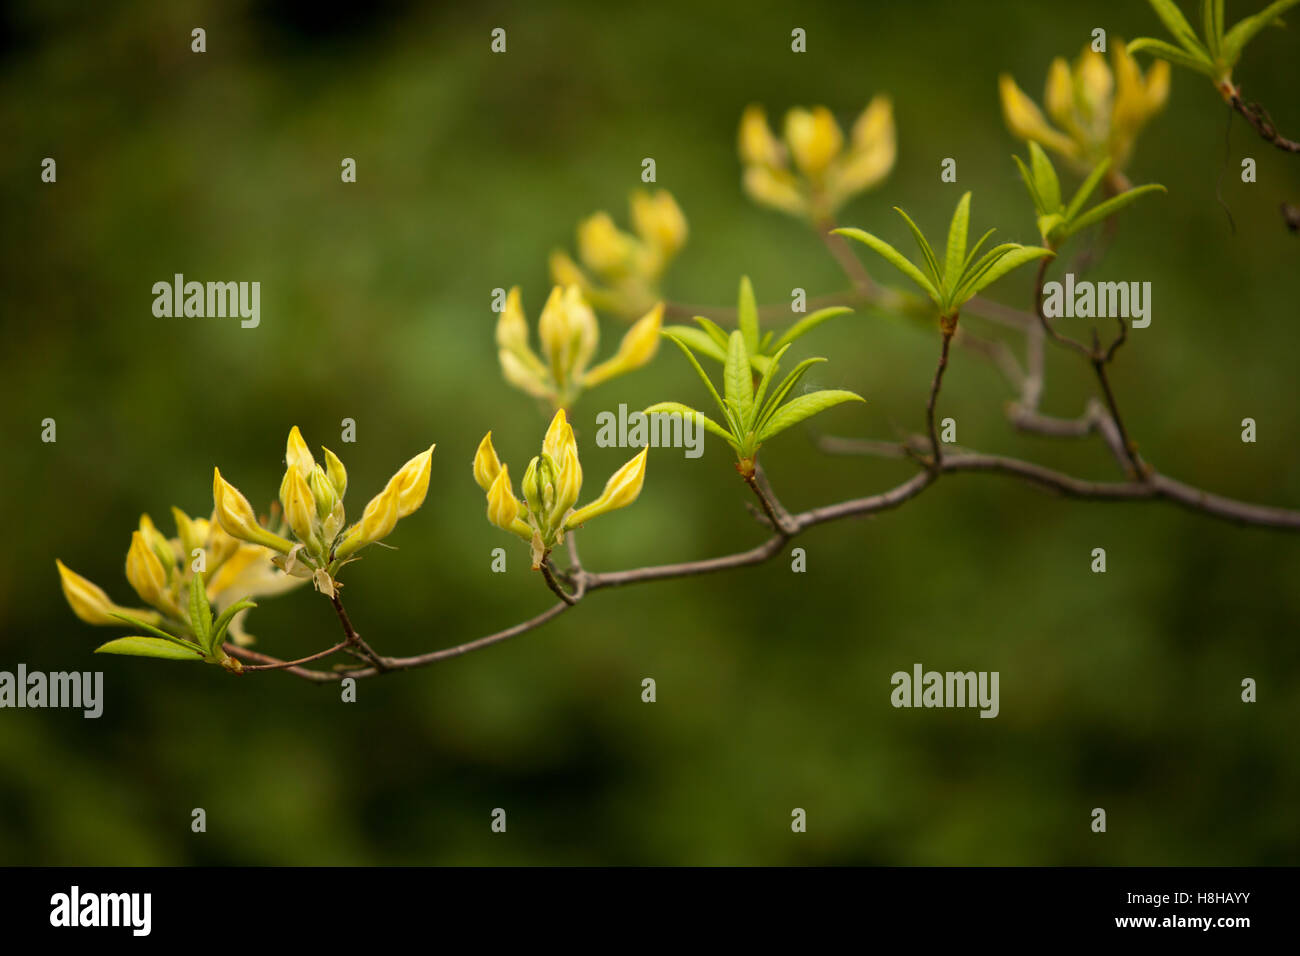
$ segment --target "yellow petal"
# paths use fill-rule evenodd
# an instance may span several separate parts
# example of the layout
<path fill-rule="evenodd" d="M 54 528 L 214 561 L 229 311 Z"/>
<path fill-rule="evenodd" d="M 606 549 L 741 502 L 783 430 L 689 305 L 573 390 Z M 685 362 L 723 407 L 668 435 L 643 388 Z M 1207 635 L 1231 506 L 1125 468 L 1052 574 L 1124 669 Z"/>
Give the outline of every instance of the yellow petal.
<path fill-rule="evenodd" d="M 491 431 L 488 431 L 480 443 L 473 460 L 473 472 L 476 483 L 485 491 L 490 487 L 503 467 L 498 457 L 491 440 Z"/>
<path fill-rule="evenodd" d="M 487 518 L 494 526 L 510 531 L 519 514 L 520 504 L 513 494 L 507 466 L 502 465 L 487 492 Z"/>
<path fill-rule="evenodd" d="M 398 518 L 404 518 L 420 508 L 426 498 L 431 474 L 431 456 L 436 445 L 431 445 L 427 450 L 415 456 L 402 466 L 391 481 L 397 484 L 398 498 Z"/>
<path fill-rule="evenodd" d="M 664 305 L 660 302 L 626 332 L 614 356 L 592 368 L 584 377 L 583 384 L 590 387 L 614 377 L 636 369 L 648 363 L 656 353 L 659 345 Z"/>
<path fill-rule="evenodd" d="M 291 542 L 259 525 L 252 507 L 244 496 L 221 476 L 219 469 L 214 469 L 214 480 L 213 489 L 215 516 L 226 532 L 235 538 L 266 546 L 286 554 L 293 546 Z"/>
<path fill-rule="evenodd" d="M 1148 114 L 1153 114 L 1161 110 L 1167 101 L 1169 95 L 1171 70 L 1168 62 L 1164 60 L 1157 60 L 1151 67 L 1147 75 L 1146 88 L 1146 104 Z"/>
<path fill-rule="evenodd" d="M 600 497 L 595 501 L 572 513 L 565 524 L 565 528 L 574 528 L 593 518 L 626 506 L 634 502 L 639 495 L 644 482 L 646 461 L 648 453 L 648 446 L 618 470 L 608 481 Z"/>
<path fill-rule="evenodd" d="M 160 623 L 161 616 L 153 610 L 125 608 L 116 605 L 100 587 L 67 567 L 56 558 L 56 566 L 59 572 L 62 591 L 69 605 L 78 618 L 89 624 L 101 626 L 106 625 L 125 626 L 125 623 L 111 616 L 112 612 L 126 613 L 152 624 Z"/>
<path fill-rule="evenodd" d="M 577 244 L 579 257 L 584 265 L 602 275 L 617 275 L 626 271 L 635 246 L 635 239 L 618 229 L 609 215 L 603 211 L 596 213 L 580 222 L 577 231 Z"/>
<path fill-rule="evenodd" d="M 590 290 L 590 282 L 582 271 L 564 251 L 554 250 L 548 258 L 549 271 L 553 282 L 561 286 L 577 285 L 586 290 Z"/>
<path fill-rule="evenodd" d="M 1049 69 L 1045 93 L 1045 102 L 1048 113 L 1059 125 L 1067 129 L 1076 126 L 1074 96 L 1074 84 L 1069 65 L 1063 57 L 1057 57 L 1052 62 Z"/>
<path fill-rule="evenodd" d="M 746 168 L 743 175 L 743 186 L 747 194 L 756 202 L 782 211 L 795 216 L 804 216 L 808 209 L 807 200 L 800 190 L 794 177 L 786 170 L 777 170 L 770 167 L 753 165 Z"/>
<path fill-rule="evenodd" d="M 139 596 L 148 604 L 157 605 L 163 602 L 167 579 L 166 571 L 162 563 L 147 542 L 143 533 L 137 530 L 132 535 L 132 539 L 126 560 L 126 577 Z"/>
<path fill-rule="evenodd" d="M 787 114 L 785 128 L 785 137 L 797 168 L 807 176 L 816 180 L 822 175 L 831 162 L 839 153 L 843 145 L 843 135 L 833 115 L 827 107 L 819 106 L 810 111 L 798 108 L 790 110 Z"/>
<path fill-rule="evenodd" d="M 1077 145 L 1065 135 L 1050 126 L 1037 106 L 1020 89 L 1008 74 L 1002 74 L 999 79 L 999 91 L 1005 122 L 1012 134 L 1021 139 L 1035 141 L 1069 158 L 1075 157 L 1079 151 Z"/>
<path fill-rule="evenodd" d="M 287 440 L 286 453 L 286 465 L 291 468 L 296 468 L 304 477 L 310 474 L 315 466 L 315 461 L 296 424 L 291 429 Z"/>
<path fill-rule="evenodd" d="M 538 398 L 550 398 L 551 392 L 545 381 L 537 371 L 524 364 L 515 354 L 506 350 L 501 350 L 498 354 L 503 376 L 508 383 Z"/>
<path fill-rule="evenodd" d="M 560 464 L 559 472 L 556 482 L 556 493 L 555 512 L 558 516 L 562 516 L 575 505 L 581 491 L 582 477 L 582 470 L 577 454 L 575 445 L 569 445 L 564 450 L 563 458 L 557 460 Z"/>
<path fill-rule="evenodd" d="M 784 159 L 781 145 L 772 132 L 762 107 L 756 104 L 750 104 L 742 114 L 738 137 L 738 149 L 742 163 L 750 165 L 780 166 Z"/>
<path fill-rule="evenodd" d="M 325 471 L 337 495 L 341 500 L 344 496 L 347 488 L 347 471 L 340 459 L 327 448 L 323 448 L 326 463 Z"/>
<path fill-rule="evenodd" d="M 554 415 L 545 435 L 543 443 L 543 452 L 556 461 L 560 460 L 572 432 L 564 409 L 559 409 Z"/>
<path fill-rule="evenodd" d="M 688 227 L 684 215 L 672 195 L 666 190 L 661 189 L 652 196 L 648 191 L 639 190 L 633 194 L 631 202 L 631 216 L 634 229 L 657 253 L 660 263 L 664 263 L 678 252 L 686 241 Z"/>
<path fill-rule="evenodd" d="M 504 309 L 499 315 L 495 335 L 498 348 L 519 352 L 529 350 L 528 339 L 529 335 L 527 323 L 521 303 L 520 287 L 514 286 L 509 290 Z"/>
<path fill-rule="evenodd" d="M 316 507 L 309 483 L 297 468 L 291 467 L 286 474 L 287 485 L 282 498 L 282 503 L 287 521 L 298 539 L 305 544 L 318 545 L 320 540 L 316 534 Z"/>
<path fill-rule="evenodd" d="M 1114 78 L 1104 56 L 1090 48 L 1085 49 L 1075 67 L 1076 78 L 1089 121 L 1110 116 Z"/>

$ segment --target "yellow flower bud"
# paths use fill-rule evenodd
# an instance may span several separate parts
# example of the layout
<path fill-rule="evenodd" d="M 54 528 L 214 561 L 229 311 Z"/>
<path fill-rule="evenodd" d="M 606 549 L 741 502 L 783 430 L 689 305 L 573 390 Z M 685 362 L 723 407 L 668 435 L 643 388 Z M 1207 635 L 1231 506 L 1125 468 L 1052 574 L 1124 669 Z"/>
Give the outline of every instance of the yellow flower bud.
<path fill-rule="evenodd" d="M 830 110 L 821 105 L 810 111 L 799 108 L 791 109 L 786 115 L 785 136 L 795 164 L 802 173 L 812 179 L 820 178 L 832 161 L 839 153 L 843 144 L 843 135 Z"/>
<path fill-rule="evenodd" d="M 161 622 L 161 616 L 153 610 L 124 608 L 115 604 L 102 589 L 89 580 L 73 571 L 56 558 L 56 566 L 59 572 L 62 590 L 66 600 L 78 618 L 92 625 L 112 625 L 123 626 L 124 622 L 112 617 L 112 613 L 127 613 L 153 625 Z"/>
<path fill-rule="evenodd" d="M 608 481 L 600 497 L 595 501 L 573 512 L 565 523 L 565 528 L 572 529 L 595 517 L 626 506 L 634 502 L 639 495 L 644 482 L 646 462 L 649 448 L 644 448 L 641 452 L 618 470 Z"/>
<path fill-rule="evenodd" d="M 176 526 L 182 552 L 182 561 L 187 563 L 194 549 L 204 547 L 208 536 L 208 529 L 204 526 L 206 522 L 197 522 L 174 505 L 171 510 Z"/>
<path fill-rule="evenodd" d="M 147 542 L 144 534 L 138 530 L 132 533 L 132 539 L 126 560 L 126 574 L 128 581 L 146 603 L 157 606 L 165 602 L 164 594 L 167 584 L 167 575 L 164 566 Z"/>
<path fill-rule="evenodd" d="M 300 541 L 308 545 L 310 549 L 317 549 L 320 543 L 316 531 L 316 504 L 308 481 L 296 467 L 291 467 L 286 472 L 285 485 L 281 499 L 286 519 Z"/>
<path fill-rule="evenodd" d="M 783 164 L 784 159 L 782 147 L 772 132 L 762 107 L 752 103 L 743 111 L 739 130 L 738 147 L 742 163 L 749 165 L 779 166 Z"/>
<path fill-rule="evenodd" d="M 1073 78 L 1068 64 L 1064 58 L 1058 56 L 1052 62 L 1049 68 L 1044 100 L 1048 113 L 1058 124 L 1067 129 L 1077 126 L 1074 116 L 1075 110 Z"/>
<path fill-rule="evenodd" d="M 604 212 L 598 212 L 578 223 L 577 240 L 579 257 L 587 267 L 603 275 L 617 275 L 627 270 L 635 245 L 635 240 L 617 228 L 610 216 Z"/>
<path fill-rule="evenodd" d="M 143 514 L 140 520 L 139 529 L 145 540 L 146 545 L 158 558 L 165 568 L 173 567 L 177 561 L 177 553 L 169 539 L 158 530 L 148 514 Z"/>
<path fill-rule="evenodd" d="M 502 465 L 487 490 L 487 517 L 491 523 L 505 530 L 512 530 L 520 512 L 520 504 L 513 494 L 507 467 Z"/>
<path fill-rule="evenodd" d="M 558 460 L 560 465 L 556 481 L 556 498 L 554 506 L 555 516 L 557 521 L 575 505 L 581 491 L 582 473 L 576 450 L 576 443 L 565 447 L 562 458 Z"/>
<path fill-rule="evenodd" d="M 557 383 L 562 386 L 579 379 L 598 343 L 599 332 L 594 313 L 577 286 L 570 286 L 563 290 L 557 286 L 552 290 L 539 320 L 539 333 L 544 353 L 550 365 L 552 375 Z"/>
<path fill-rule="evenodd" d="M 344 497 L 347 487 L 347 472 L 341 460 L 327 448 L 323 448 L 326 464 L 326 473 L 339 499 Z"/>
<path fill-rule="evenodd" d="M 333 484 L 322 467 L 317 463 L 308 482 L 316 508 L 317 517 L 323 518 L 331 512 L 338 501 L 338 496 Z"/>
<path fill-rule="evenodd" d="M 685 243 L 688 231 L 687 220 L 672 195 L 666 190 L 661 189 L 652 196 L 648 191 L 639 190 L 633 194 L 631 202 L 631 217 L 634 229 L 658 253 L 660 269 Z"/>
<path fill-rule="evenodd" d="M 521 361 L 514 353 L 504 350 L 499 350 L 499 359 L 503 376 L 508 383 L 537 398 L 550 398 L 551 391 L 541 374 Z"/>
<path fill-rule="evenodd" d="M 742 183 L 746 193 L 756 202 L 782 211 L 795 216 L 803 216 L 808 210 L 808 203 L 792 174 L 787 171 L 765 166 L 751 165 L 744 170 Z"/>
<path fill-rule="evenodd" d="M 393 529 L 398 519 L 398 487 L 391 481 L 380 494 L 376 496 L 366 505 L 361 519 L 348 533 L 336 552 L 336 558 L 344 558 L 358 550 L 387 536 Z"/>
<path fill-rule="evenodd" d="M 288 467 L 297 469 L 304 477 L 310 474 L 315 466 L 315 461 L 296 424 L 291 429 L 288 437 L 286 451 L 286 463 Z"/>
<path fill-rule="evenodd" d="M 243 546 L 239 541 L 224 530 L 214 510 L 212 518 L 205 522 L 207 529 L 207 563 L 209 571 L 219 566 Z"/>
<path fill-rule="evenodd" d="M 562 286 L 577 285 L 586 291 L 590 288 L 590 283 L 586 276 L 573 260 L 564 252 L 560 250 L 555 250 L 549 255 L 548 264 L 551 277 L 554 283 Z"/>
<path fill-rule="evenodd" d="M 508 291 L 505 307 L 498 319 L 495 336 L 499 348 L 515 352 L 525 352 L 529 350 L 528 340 L 529 336 L 528 328 L 521 302 L 520 287 L 514 286 Z"/>
<path fill-rule="evenodd" d="M 216 518 L 227 533 L 238 539 L 266 546 L 285 554 L 294 547 L 291 542 L 259 525 L 252 507 L 244 496 L 220 475 L 219 469 L 214 469 L 213 493 Z"/>
<path fill-rule="evenodd" d="M 426 498 L 431 472 L 431 455 L 436 445 L 431 445 L 427 450 L 415 456 L 402 466 L 389 482 L 397 488 L 397 504 L 398 518 L 404 518 L 420 508 Z"/>
<path fill-rule="evenodd" d="M 636 369 L 648 363 L 656 353 L 659 345 L 664 307 L 660 302 L 633 325 L 624 336 L 614 356 L 592 368 L 584 377 L 583 386 L 590 387 L 614 377 Z"/>
<path fill-rule="evenodd" d="M 503 467 L 492 444 L 490 430 L 480 442 L 473 461 L 473 473 L 476 482 L 485 492 L 491 487 Z"/>
<path fill-rule="evenodd" d="M 1114 83 L 1113 75 L 1102 54 L 1089 48 L 1085 49 L 1075 67 L 1076 79 L 1086 118 L 1091 122 L 1108 123 L 1111 109 L 1111 100 Z"/>
<path fill-rule="evenodd" d="M 563 456 L 564 450 L 570 443 L 574 441 L 572 429 L 568 422 L 564 409 L 560 409 L 555 413 L 544 437 L 543 446 L 543 453 L 558 461 Z"/>
<path fill-rule="evenodd" d="M 999 77 L 999 91 L 1005 122 L 1011 132 L 1020 139 L 1035 141 L 1069 158 L 1077 157 L 1079 150 L 1074 141 L 1049 125 L 1039 109 L 1007 73 Z"/>

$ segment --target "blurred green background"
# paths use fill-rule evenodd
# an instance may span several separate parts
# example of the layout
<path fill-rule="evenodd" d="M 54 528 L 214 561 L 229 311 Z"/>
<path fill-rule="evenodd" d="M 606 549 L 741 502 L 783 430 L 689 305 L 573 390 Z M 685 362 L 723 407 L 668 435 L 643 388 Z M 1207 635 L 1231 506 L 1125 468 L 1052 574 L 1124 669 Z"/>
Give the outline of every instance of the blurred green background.
<path fill-rule="evenodd" d="M 848 123 L 876 91 L 893 94 L 901 146 L 894 173 L 840 218 L 905 243 L 895 203 L 938 232 L 961 191 L 974 189 L 973 228 L 1031 241 L 1034 227 L 997 102 L 996 76 L 1005 69 L 1037 100 L 1052 56 L 1077 54 L 1096 25 L 1116 36 L 1161 35 L 1155 15 L 1136 1 L 756 5 L 479 4 L 220 2 L 97 4 L 27 1 L 3 12 L 0 174 L 4 344 L 0 365 L 6 546 L 0 549 L 0 669 L 103 669 L 107 703 L 97 722 L 70 711 L 0 711 L 0 862 L 9 864 L 838 863 L 927 864 L 1278 864 L 1298 861 L 1300 548 L 1294 535 L 1233 527 L 1162 504 L 1116 505 L 1062 501 L 1006 479 L 955 475 L 898 511 L 810 531 L 807 574 L 791 574 L 788 557 L 750 570 L 602 593 L 545 628 L 478 654 L 360 684 L 358 702 L 280 674 L 234 679 L 211 668 L 89 655 L 112 631 L 81 624 L 61 599 L 55 557 L 134 604 L 121 568 L 132 528 L 146 510 L 170 533 L 169 505 L 207 514 L 214 463 L 260 506 L 276 495 L 289 426 L 339 451 L 350 469 L 353 515 L 404 460 L 436 440 L 428 502 L 346 575 L 352 619 L 380 650 L 401 655 L 451 645 L 533 615 L 551 601 L 518 542 L 489 526 L 468 464 L 487 428 L 516 473 L 538 445 L 548 416 L 497 374 L 489 291 L 520 283 L 531 321 L 549 290 L 545 259 L 589 212 L 607 208 L 622 223 L 646 155 L 689 216 L 692 237 L 664 283 L 671 299 L 729 305 L 744 272 L 767 303 L 840 290 L 846 283 L 809 229 L 743 198 L 734 142 L 742 107 L 826 104 Z M 1163 471 L 1218 493 L 1300 507 L 1296 238 L 1282 228 L 1277 203 L 1300 200 L 1300 165 L 1235 123 L 1225 168 L 1225 109 L 1203 79 L 1175 70 L 1170 103 L 1141 139 L 1129 175 L 1170 187 L 1131 210 L 1096 277 L 1153 282 L 1154 320 L 1120 353 L 1113 379 L 1142 452 Z M 581 535 L 587 566 L 608 569 L 723 554 L 760 540 L 726 451 L 710 438 L 703 459 L 653 453 L 641 501 Z M 859 314 L 825 325 L 795 351 L 830 356 L 814 384 L 858 389 L 869 400 L 818 419 L 833 433 L 886 438 L 920 426 L 938 335 Z M 989 365 L 957 353 L 941 402 L 966 446 L 1027 457 L 1089 477 L 1117 477 L 1103 446 L 1017 437 L 1000 416 L 1007 389 Z M 912 472 L 903 462 L 824 458 L 798 429 L 763 451 L 774 486 L 796 510 L 884 489 Z M 666 348 L 649 368 L 588 394 L 574 413 L 591 489 L 628 456 L 593 444 L 596 412 L 665 399 L 707 401 L 682 358 Z M 1001 672 L 1001 715 L 891 708 L 889 675 L 913 665 Z M 261 328 L 243 331 L 233 319 L 155 319 L 150 286 L 173 275 L 262 282 Z M 248 621 L 263 651 L 297 657 L 337 640 L 337 623 L 322 597 L 301 591 L 263 604 Z M 1300 135 L 1294 32 L 1269 31 L 1250 47 L 1237 77 L 1292 136 Z M 1045 411 L 1076 415 L 1093 385 L 1071 355 L 1052 353 Z M 1027 274 L 998 283 L 992 296 L 1028 307 Z M 938 182 L 942 157 L 958 159 L 958 185 Z M 1240 157 L 1258 159 L 1258 184 L 1240 183 Z M 508 54 L 489 54 L 489 32 L 507 28 Z M 38 181 L 42 157 L 58 159 L 57 185 Z M 359 182 L 339 183 L 342 157 L 357 158 Z M 1107 548 L 1109 573 L 1089 573 L 1092 548 Z M 509 573 L 488 572 L 494 547 L 508 549 Z M 188 52 L 192 27 L 207 29 L 207 54 Z M 808 53 L 789 52 L 792 27 L 808 30 Z M 1259 703 L 1239 702 L 1245 676 L 1259 681 Z M 790 833 L 791 808 L 807 809 L 808 833 Z M 1108 810 L 1108 833 L 1089 831 L 1092 807 Z M 357 420 L 357 444 L 338 442 L 342 418 Z M 508 834 L 489 832 L 494 807 L 508 810 Z M 1258 444 L 1239 441 L 1245 416 L 1258 420 Z M 658 703 L 641 703 L 642 678 L 657 679 Z M 207 810 L 208 833 L 190 832 L 193 807 Z M 43 418 L 57 419 L 58 443 L 40 442 Z M 1214 196 L 1220 176 L 1236 234 Z M 607 351 L 623 327 L 603 318 Z"/>

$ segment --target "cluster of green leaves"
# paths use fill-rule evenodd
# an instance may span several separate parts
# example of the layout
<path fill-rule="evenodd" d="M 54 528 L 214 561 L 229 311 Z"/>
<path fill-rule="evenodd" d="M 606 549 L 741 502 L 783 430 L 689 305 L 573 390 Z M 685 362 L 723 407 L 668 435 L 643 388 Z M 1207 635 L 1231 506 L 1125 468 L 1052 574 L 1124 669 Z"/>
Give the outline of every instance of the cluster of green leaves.
<path fill-rule="evenodd" d="M 720 394 L 686 342 L 666 329 L 663 334 L 672 340 L 687 357 L 721 411 L 724 425 L 691 407 L 677 402 L 662 402 L 646 408 L 645 413 L 677 413 L 686 416 L 698 416 L 705 429 L 728 443 L 736 453 L 742 474 L 752 474 L 754 461 L 760 446 L 779 433 L 822 411 L 846 402 L 865 400 L 851 391 L 836 389 L 812 391 L 787 400 L 791 392 L 811 366 L 827 360 L 817 357 L 802 360 L 775 388 L 770 387 L 779 370 L 780 360 L 790 347 L 790 342 L 783 343 L 770 358 L 756 387 L 745 333 L 737 329 L 728 336 L 724 364 L 724 393 Z"/>
<path fill-rule="evenodd" d="M 1173 0 L 1148 0 L 1151 6 L 1177 42 L 1178 47 L 1163 40 L 1146 37 L 1136 39 L 1127 46 L 1130 52 L 1145 50 L 1175 65 L 1182 66 L 1208 76 L 1217 83 L 1227 82 L 1246 45 L 1267 26 L 1274 23 L 1281 25 L 1280 15 L 1297 4 L 1300 0 L 1277 0 L 1258 13 L 1244 18 L 1225 31 L 1224 22 L 1225 0 L 1203 0 L 1203 38 L 1199 37 Z"/>
<path fill-rule="evenodd" d="M 922 289 L 937 306 L 942 317 L 954 319 L 964 303 L 1007 273 L 1028 262 L 1053 254 L 1050 249 L 1011 243 L 996 245 L 978 259 L 974 258 L 995 230 L 990 229 L 967 251 L 971 195 L 968 191 L 960 199 L 951 221 L 948 234 L 945 259 L 941 267 L 930 244 L 911 218 L 900 208 L 894 207 L 910 228 L 923 257 L 928 276 L 893 246 L 872 234 L 856 228 L 841 228 L 833 231 L 864 244 L 880 255 Z"/>
<path fill-rule="evenodd" d="M 235 615 L 245 609 L 257 606 L 254 602 L 244 598 L 228 607 L 214 620 L 202 578 L 196 575 L 189 588 L 188 626 L 182 636 L 172 634 L 129 615 L 114 612 L 113 616 L 133 626 L 143 629 L 153 636 L 136 635 L 119 638 L 102 645 L 94 652 L 175 660 L 203 661 L 220 664 L 230 660 L 222 648 L 225 635 Z"/>
<path fill-rule="evenodd" d="M 1133 188 L 1103 201 L 1084 212 L 1084 206 L 1108 170 L 1111 160 L 1105 157 L 1089 174 L 1067 205 L 1063 201 L 1059 180 L 1055 168 L 1043 149 L 1037 143 L 1030 141 L 1030 167 L 1017 156 L 1013 156 L 1037 212 L 1037 223 L 1044 242 L 1054 249 L 1072 235 L 1107 218 L 1146 193 L 1168 191 L 1160 184 L 1148 184 Z"/>
<path fill-rule="evenodd" d="M 827 320 L 852 311 L 849 307 L 838 306 L 817 310 L 796 321 L 777 338 L 771 331 L 761 331 L 754 290 L 748 277 L 741 278 L 738 299 L 738 327 L 743 336 L 750 364 L 760 375 L 765 373 L 779 351 Z M 667 326 L 663 331 L 688 344 L 696 351 L 726 365 L 729 347 L 729 334 L 713 321 L 703 316 L 697 316 L 693 318 L 700 328 L 682 325 Z"/>

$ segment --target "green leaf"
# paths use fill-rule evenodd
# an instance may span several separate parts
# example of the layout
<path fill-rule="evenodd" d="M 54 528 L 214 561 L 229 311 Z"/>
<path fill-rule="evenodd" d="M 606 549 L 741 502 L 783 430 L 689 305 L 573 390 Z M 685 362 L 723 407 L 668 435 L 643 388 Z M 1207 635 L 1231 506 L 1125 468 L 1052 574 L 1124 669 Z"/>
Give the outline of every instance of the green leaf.
<path fill-rule="evenodd" d="M 818 310 L 793 323 L 771 346 L 771 350 L 775 352 L 790 344 L 823 322 L 835 317 L 852 312 L 851 307 L 837 306 Z"/>
<path fill-rule="evenodd" d="M 967 297 L 975 295 L 1004 275 L 1025 263 L 1053 255 L 1051 250 L 1041 247 L 1022 246 L 1006 253 L 993 263 L 976 281 L 966 288 L 965 292 Z"/>
<path fill-rule="evenodd" d="M 889 262 L 918 286 L 939 306 L 943 303 L 937 289 L 915 265 L 891 245 L 875 236 L 858 228 L 842 228 L 834 230 L 835 233 L 848 237 L 866 245 Z"/>
<path fill-rule="evenodd" d="M 1013 159 L 1019 170 L 1024 183 L 1037 213 L 1044 214 L 1052 211 L 1045 208 L 1042 198 L 1038 192 L 1034 178 L 1019 156 L 1013 155 Z"/>
<path fill-rule="evenodd" d="M 1208 53 L 1197 37 L 1194 30 L 1179 9 L 1174 0 L 1148 0 L 1150 5 L 1177 41 L 1190 53 L 1195 54 L 1199 52 L 1208 58 Z"/>
<path fill-rule="evenodd" d="M 811 366 L 824 362 L 826 358 L 814 357 L 802 361 L 790 372 L 773 393 L 756 424 L 756 430 L 761 432 L 765 427 L 767 421 L 775 414 L 790 392 L 797 384 Z"/>
<path fill-rule="evenodd" d="M 987 240 L 996 230 L 996 228 L 989 228 L 979 239 L 969 251 L 961 269 L 959 275 L 964 277 L 968 270 L 972 261 Z"/>
<path fill-rule="evenodd" d="M 724 386 L 726 399 L 732 404 L 741 427 L 738 437 L 743 437 L 743 433 L 749 429 L 753 408 L 753 376 L 743 334 L 738 330 L 732 332 L 729 342 L 728 352 L 724 370 Z"/>
<path fill-rule="evenodd" d="M 138 627 L 151 633 L 162 639 L 189 645 L 193 643 L 169 633 L 147 622 L 133 616 L 117 612 L 108 612 L 114 617 L 134 627 Z M 199 647 L 195 643 L 193 647 Z"/>
<path fill-rule="evenodd" d="M 1244 47 L 1260 32 L 1268 25 L 1278 20 L 1280 15 L 1297 4 L 1300 0 L 1277 0 L 1262 11 L 1239 21 L 1229 30 L 1224 38 L 1221 49 L 1221 58 L 1230 68 L 1237 62 Z"/>
<path fill-rule="evenodd" d="M 959 279 L 966 257 L 970 211 L 971 194 L 968 190 L 959 200 L 951 221 L 947 239 L 943 283 L 946 288 L 954 288 Z"/>
<path fill-rule="evenodd" d="M 200 645 L 206 648 L 210 648 L 211 627 L 212 623 L 211 612 L 206 594 L 206 590 L 201 578 L 197 576 L 191 582 L 189 589 L 189 611 L 191 627 Z"/>
<path fill-rule="evenodd" d="M 866 401 L 860 396 L 848 390 L 831 389 L 814 392 L 796 397 L 778 410 L 767 421 L 757 439 L 759 443 L 765 442 L 782 431 L 822 411 L 843 403 L 853 401 Z"/>
<path fill-rule="evenodd" d="M 1110 216 L 1131 203 L 1142 195 L 1153 192 L 1167 192 L 1166 188 L 1159 184 L 1147 184 L 1127 191 L 1100 203 L 1073 221 L 1066 227 L 1068 235 L 1072 235 Z"/>
<path fill-rule="evenodd" d="M 730 445 L 738 450 L 737 440 L 723 427 L 703 413 L 689 406 L 675 402 L 661 402 L 650 406 L 644 410 L 645 414 L 660 413 L 676 413 L 686 416 L 698 416 L 702 425 L 707 431 L 724 440 Z"/>
<path fill-rule="evenodd" d="M 1065 217 L 1067 221 L 1072 219 L 1077 215 L 1102 179 L 1110 166 L 1110 159 L 1106 156 L 1092 170 L 1076 192 L 1065 212 Z"/>
<path fill-rule="evenodd" d="M 724 360 L 727 346 L 728 334 L 716 323 L 704 316 L 695 316 L 693 319 L 716 344 Z"/>
<path fill-rule="evenodd" d="M 1032 169 L 1037 190 L 1044 206 L 1044 211 L 1050 213 L 1059 211 L 1062 205 L 1059 181 L 1053 165 L 1041 147 L 1036 142 L 1030 141 L 1029 146 Z"/>
<path fill-rule="evenodd" d="M 96 649 L 95 653 L 148 657 L 174 660 L 203 661 L 202 653 L 180 646 L 172 641 L 153 637 L 139 636 L 127 636 L 107 642 Z"/>
<path fill-rule="evenodd" d="M 747 353 L 753 354 L 759 351 L 759 334 L 758 315 L 754 292 L 750 279 L 746 276 L 741 279 L 739 292 L 738 309 L 738 327 L 743 335 Z"/>
<path fill-rule="evenodd" d="M 227 630 L 236 614 L 243 610 L 257 606 L 252 600 L 244 598 L 226 608 L 216 620 L 208 648 L 210 654 L 222 645 Z"/>
<path fill-rule="evenodd" d="M 696 328 L 682 325 L 673 325 L 662 328 L 662 332 L 667 333 L 687 343 L 694 349 L 720 362 L 725 362 L 726 352 L 725 347 L 719 347 L 709 334 Z"/>
<path fill-rule="evenodd" d="M 790 346 L 785 344 L 772 358 L 763 373 L 759 384 L 755 392 L 754 405 L 761 410 L 763 406 L 766 393 L 772 378 L 779 369 L 779 362 Z"/>
<path fill-rule="evenodd" d="M 1221 34 L 1221 19 L 1219 24 L 1220 29 L 1216 31 L 1215 20 L 1215 6 L 1222 8 L 1222 0 L 1203 0 L 1202 4 L 1203 24 L 1203 33 L 1207 50 L 1212 57 L 1218 57 L 1220 48 Z"/>
<path fill-rule="evenodd" d="M 964 291 L 986 271 L 1003 255 L 1010 251 L 1022 247 L 1017 243 L 1009 242 L 998 244 L 987 251 L 984 255 L 965 271 L 959 286 L 954 292 L 953 297 L 954 302 L 963 295 Z"/>
<path fill-rule="evenodd" d="M 684 342 L 668 332 L 664 331 L 663 334 L 678 346 L 686 356 L 707 388 L 720 410 L 725 411 L 726 407 L 708 375 L 704 371 L 692 352 Z"/>
<path fill-rule="evenodd" d="M 928 241 L 917 225 L 913 221 L 907 213 L 899 207 L 894 207 L 895 211 L 904 219 L 912 233 L 917 244 L 932 274 L 936 287 L 942 291 L 944 287 L 943 278 L 934 252 Z"/>
<path fill-rule="evenodd" d="M 1216 69 L 1213 62 L 1208 58 L 1208 54 L 1194 56 L 1164 41 L 1151 38 L 1137 38 L 1128 45 L 1128 51 L 1133 54 L 1144 50 L 1175 65 L 1182 66 L 1216 79 Z"/>

